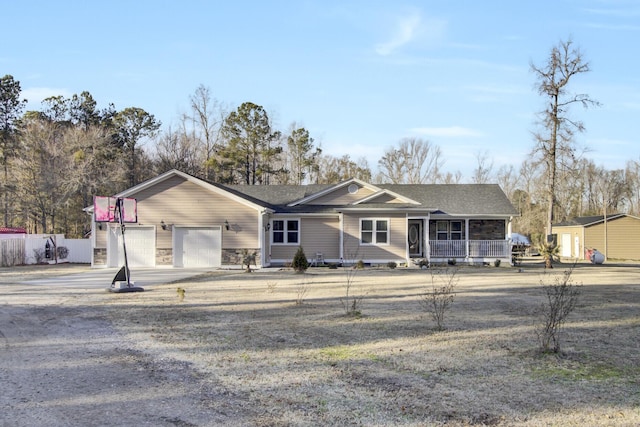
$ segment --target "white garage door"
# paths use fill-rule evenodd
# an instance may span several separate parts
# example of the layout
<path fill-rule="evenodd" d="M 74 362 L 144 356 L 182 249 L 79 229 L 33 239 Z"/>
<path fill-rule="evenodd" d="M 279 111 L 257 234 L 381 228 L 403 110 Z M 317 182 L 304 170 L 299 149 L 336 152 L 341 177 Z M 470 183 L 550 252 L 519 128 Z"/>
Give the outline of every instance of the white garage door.
<path fill-rule="evenodd" d="M 127 226 L 125 230 L 125 237 L 127 257 L 129 267 L 151 267 L 155 266 L 155 251 L 156 247 L 155 240 L 155 229 L 152 227 L 141 227 Z M 109 232 L 109 249 L 108 247 L 109 258 L 108 267 L 120 267 L 124 265 L 124 254 L 122 242 L 122 237 L 119 226 Z"/>
<path fill-rule="evenodd" d="M 221 267 L 221 247 L 222 233 L 220 227 L 175 227 L 174 253 L 174 266 L 179 267 Z"/>

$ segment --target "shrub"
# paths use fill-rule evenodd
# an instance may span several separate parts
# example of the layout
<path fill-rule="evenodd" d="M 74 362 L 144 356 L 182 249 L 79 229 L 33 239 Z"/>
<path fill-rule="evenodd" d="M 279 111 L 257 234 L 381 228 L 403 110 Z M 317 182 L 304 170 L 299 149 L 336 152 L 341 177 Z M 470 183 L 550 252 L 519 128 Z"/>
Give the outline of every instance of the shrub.
<path fill-rule="evenodd" d="M 355 278 L 359 271 L 364 268 L 364 262 L 361 260 L 354 262 L 358 257 L 357 253 L 353 254 L 348 254 L 347 261 L 343 262 L 342 265 L 345 276 L 344 294 L 340 301 L 347 316 L 359 318 L 362 314 L 361 307 L 363 300 L 368 292 L 361 286 L 356 287 L 355 282 Z"/>
<path fill-rule="evenodd" d="M 255 265 L 256 261 L 256 257 L 257 255 L 256 251 L 250 252 L 246 249 L 244 249 L 242 255 L 243 268 L 246 264 L 246 272 L 251 272 L 251 264 Z"/>
<path fill-rule="evenodd" d="M 387 267 L 391 269 L 395 269 L 397 267 L 397 263 L 392 261 L 391 261 L 387 263 Z"/>
<path fill-rule="evenodd" d="M 65 259 L 68 257 L 69 251 L 67 247 L 63 246 L 57 246 L 56 249 L 57 258 L 60 259 Z"/>
<path fill-rule="evenodd" d="M 336 269 L 338 268 L 338 264 L 336 263 L 329 263 L 328 266 L 329 269 Z"/>
<path fill-rule="evenodd" d="M 46 258 L 45 257 L 45 251 L 42 249 L 33 249 L 34 255 L 35 260 L 37 264 L 40 264 L 45 263 Z"/>
<path fill-rule="evenodd" d="M 455 258 L 453 258 L 448 260 L 448 265 L 455 266 L 457 262 Z"/>
<path fill-rule="evenodd" d="M 298 305 L 302 305 L 307 294 L 309 289 L 308 285 L 305 281 L 301 281 L 296 287 L 296 299 L 295 304 Z"/>
<path fill-rule="evenodd" d="M 435 322 L 438 330 L 444 330 L 444 317 L 453 302 L 455 295 L 454 290 L 458 280 L 456 276 L 458 270 L 437 270 L 431 269 L 431 285 L 427 286 L 427 290 L 420 296 L 422 306 L 428 311 Z"/>
<path fill-rule="evenodd" d="M 298 247 L 298 249 L 295 254 L 291 265 L 293 269 L 297 272 L 303 272 L 307 270 L 309 266 L 309 263 L 302 247 Z"/>
<path fill-rule="evenodd" d="M 560 350 L 560 334 L 562 327 L 570 313 L 574 310 L 580 294 L 582 285 L 573 283 L 571 279 L 573 268 L 565 271 L 562 276 L 556 276 L 551 283 L 545 283 L 544 278 L 540 281 L 543 294 L 545 298 L 539 309 L 538 314 L 540 319 L 540 323 L 536 331 L 542 351 L 558 353 Z"/>
<path fill-rule="evenodd" d="M 558 257 L 560 249 L 559 246 L 552 242 L 542 242 L 537 248 L 540 254 L 545 261 L 545 268 L 553 268 L 552 262 Z"/>
<path fill-rule="evenodd" d="M 500 259 L 496 259 L 494 262 L 494 266 L 496 267 L 500 267 L 501 263 L 501 260 Z"/>

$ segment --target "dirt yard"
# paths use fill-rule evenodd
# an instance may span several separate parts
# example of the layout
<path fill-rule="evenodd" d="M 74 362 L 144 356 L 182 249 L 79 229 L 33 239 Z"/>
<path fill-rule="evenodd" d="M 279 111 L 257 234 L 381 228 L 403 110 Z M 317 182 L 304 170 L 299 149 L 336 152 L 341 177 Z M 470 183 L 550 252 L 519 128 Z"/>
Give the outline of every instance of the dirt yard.
<path fill-rule="evenodd" d="M 561 354 L 541 354 L 535 332 L 535 310 L 543 300 L 539 283 L 552 280 L 538 264 L 521 268 L 461 267 L 456 272 L 455 299 L 444 320 L 445 331 L 439 331 L 419 300 L 433 280 L 429 270 L 399 269 L 332 270 L 314 267 L 302 275 L 287 271 L 215 271 L 180 282 L 146 287 L 142 293 L 112 294 L 99 287 L 89 289 L 23 284 L 24 280 L 86 272 L 87 266 L 27 267 L 0 270 L 0 426 L 344 426 L 640 426 L 640 268 L 632 265 L 579 265 L 573 270 L 572 281 L 583 285 L 579 303 L 565 327 Z M 348 278 L 352 280 L 349 294 L 356 297 L 360 316 L 346 316 L 344 303 Z M 560 274 L 569 266 L 557 265 L 552 274 Z"/>

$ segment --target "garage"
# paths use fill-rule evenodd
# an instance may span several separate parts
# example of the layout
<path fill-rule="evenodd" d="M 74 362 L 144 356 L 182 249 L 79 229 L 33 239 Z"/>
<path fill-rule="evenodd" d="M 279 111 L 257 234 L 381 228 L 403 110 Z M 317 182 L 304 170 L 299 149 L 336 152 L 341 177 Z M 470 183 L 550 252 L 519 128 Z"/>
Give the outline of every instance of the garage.
<path fill-rule="evenodd" d="M 154 227 L 132 226 L 127 226 L 125 230 L 125 238 L 128 263 L 129 267 L 155 267 L 155 252 L 156 244 Z M 122 242 L 122 235 L 119 227 L 115 227 L 109 230 L 108 247 L 108 252 L 109 256 L 108 263 L 108 267 L 120 267 L 124 265 L 124 254 Z"/>
<path fill-rule="evenodd" d="M 175 227 L 173 251 L 175 267 L 221 267 L 221 250 L 222 232 L 221 227 L 179 227 Z"/>

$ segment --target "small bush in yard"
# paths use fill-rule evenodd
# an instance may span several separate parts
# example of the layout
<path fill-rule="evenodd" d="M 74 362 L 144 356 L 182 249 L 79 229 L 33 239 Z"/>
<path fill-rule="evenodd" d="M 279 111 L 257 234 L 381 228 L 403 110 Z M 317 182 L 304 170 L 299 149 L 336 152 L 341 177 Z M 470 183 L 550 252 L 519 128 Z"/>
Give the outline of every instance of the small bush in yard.
<path fill-rule="evenodd" d="M 300 305 L 304 304 L 304 300 L 307 294 L 309 289 L 308 285 L 305 281 L 301 281 L 296 287 L 296 299 L 295 303 L 296 305 Z"/>
<path fill-rule="evenodd" d="M 567 270 L 560 276 L 556 275 L 550 283 L 545 282 L 544 278 L 540 281 L 544 297 L 544 301 L 539 308 L 538 315 L 540 322 L 536 330 L 542 351 L 557 353 L 560 351 L 560 337 L 562 328 L 569 314 L 574 310 L 580 294 L 582 285 L 573 283 L 571 279 L 573 268 Z"/>
<path fill-rule="evenodd" d="M 449 309 L 454 300 L 455 295 L 454 290 L 458 281 L 456 269 L 446 269 L 442 270 L 430 269 L 431 282 L 424 293 L 420 295 L 420 301 L 425 310 L 429 313 L 435 322 L 438 330 L 444 330 L 444 320 L 445 314 Z"/>
<path fill-rule="evenodd" d="M 307 270 L 309 266 L 309 263 L 302 247 L 299 247 L 295 254 L 291 265 L 293 269 L 297 272 L 303 272 Z"/>
<path fill-rule="evenodd" d="M 397 267 L 397 263 L 392 261 L 391 261 L 387 263 L 387 267 L 391 269 L 395 269 Z"/>

